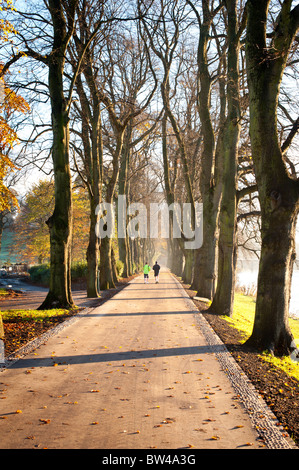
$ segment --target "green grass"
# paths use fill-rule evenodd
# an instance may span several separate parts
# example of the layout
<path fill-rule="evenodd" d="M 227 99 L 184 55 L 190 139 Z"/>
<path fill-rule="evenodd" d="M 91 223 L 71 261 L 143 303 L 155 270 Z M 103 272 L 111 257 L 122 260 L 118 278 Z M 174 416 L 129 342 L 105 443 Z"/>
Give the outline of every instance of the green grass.
<path fill-rule="evenodd" d="M 0 288 L 0 299 L 2 298 L 6 298 L 4 297 L 7 296 L 9 293 L 6 289 Z"/>
<path fill-rule="evenodd" d="M 255 313 L 255 298 L 240 293 L 236 293 L 235 296 L 233 317 L 221 316 L 235 328 L 241 332 L 245 342 L 247 338 L 249 338 L 252 332 Z M 299 362 L 295 362 L 289 357 L 277 358 L 266 352 L 262 354 L 263 359 L 264 359 L 285 372 L 299 380 Z M 299 347 L 299 319 L 290 318 L 289 322 L 292 333 L 297 346 Z"/>
<path fill-rule="evenodd" d="M 1 311 L 3 321 L 12 321 L 15 319 L 22 319 L 22 321 L 33 321 L 40 322 L 49 318 L 63 316 L 71 314 L 68 310 L 63 309 L 41 310 L 19 310 L 7 310 Z"/>

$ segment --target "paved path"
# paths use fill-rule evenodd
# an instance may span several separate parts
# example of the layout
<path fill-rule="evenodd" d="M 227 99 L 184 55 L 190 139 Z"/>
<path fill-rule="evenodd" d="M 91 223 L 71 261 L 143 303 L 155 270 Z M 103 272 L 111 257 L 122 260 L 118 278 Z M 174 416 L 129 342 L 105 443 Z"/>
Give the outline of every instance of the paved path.
<path fill-rule="evenodd" d="M 256 394 L 220 341 L 209 327 L 181 286 L 171 274 L 161 272 L 159 285 L 151 279 L 149 284 L 144 285 L 142 277 L 137 278 L 107 302 L 67 322 L 38 346 L 11 364 L 0 373 L 0 449 L 42 448 L 57 449 L 224 449 L 290 448 L 290 442 L 282 436 L 264 403 Z M 262 431 L 264 441 L 259 439 Z"/>

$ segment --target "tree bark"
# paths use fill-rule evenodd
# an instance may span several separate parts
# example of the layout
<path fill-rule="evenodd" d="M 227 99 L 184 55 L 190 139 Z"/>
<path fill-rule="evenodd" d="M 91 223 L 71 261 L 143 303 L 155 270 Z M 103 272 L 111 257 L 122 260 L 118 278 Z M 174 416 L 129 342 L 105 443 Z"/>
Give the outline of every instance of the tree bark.
<path fill-rule="evenodd" d="M 267 350 L 277 355 L 287 355 L 293 351 L 293 339 L 288 320 L 291 282 L 295 251 L 295 227 L 299 209 L 299 181 L 290 177 L 286 168 L 278 139 L 277 128 L 277 103 L 282 76 L 293 39 L 299 26 L 299 5 L 290 11 L 291 1 L 284 2 L 269 47 L 266 42 L 266 26 L 269 0 L 249 0 L 247 5 L 248 15 L 246 46 L 246 55 L 250 105 L 250 136 L 261 210 L 262 225 L 261 230 L 262 243 L 259 270 L 255 319 L 252 335 L 246 343 L 260 350 Z"/>
<path fill-rule="evenodd" d="M 100 250 L 100 290 L 106 290 L 115 287 L 112 268 L 113 268 L 112 263 L 112 238 L 106 237 L 101 239 Z"/>

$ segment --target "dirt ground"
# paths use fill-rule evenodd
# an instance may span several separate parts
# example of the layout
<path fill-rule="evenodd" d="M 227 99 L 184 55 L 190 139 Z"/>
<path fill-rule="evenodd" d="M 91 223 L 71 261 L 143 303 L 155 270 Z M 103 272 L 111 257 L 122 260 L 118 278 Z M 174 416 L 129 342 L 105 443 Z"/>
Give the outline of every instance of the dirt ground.
<path fill-rule="evenodd" d="M 266 403 L 278 419 L 280 423 L 293 439 L 298 446 L 299 444 L 299 382 L 265 361 L 253 351 L 245 348 L 242 344 L 243 340 L 241 333 L 232 327 L 223 319 L 215 315 L 206 312 L 207 307 L 205 303 L 193 300 L 199 310 L 226 346 L 253 384 L 258 392 L 262 395 Z M 50 328 L 54 327 L 57 323 L 65 320 L 65 318 L 53 318 L 40 323 L 27 321 L 23 323 L 20 319 L 14 323 L 4 322 L 5 336 L 5 355 L 8 356 L 30 341 L 46 332 Z M 123 279 L 116 288 L 105 292 L 101 297 L 100 303 L 104 302 L 125 286 L 130 279 Z M 187 285 L 183 286 L 191 298 L 194 296 L 194 292 L 189 290 Z"/>

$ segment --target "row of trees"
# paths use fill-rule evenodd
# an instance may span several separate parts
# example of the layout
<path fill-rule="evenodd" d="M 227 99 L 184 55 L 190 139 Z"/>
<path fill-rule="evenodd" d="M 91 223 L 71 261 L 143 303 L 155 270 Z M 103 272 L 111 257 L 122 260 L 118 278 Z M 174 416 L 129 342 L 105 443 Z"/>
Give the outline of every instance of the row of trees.
<path fill-rule="evenodd" d="M 185 250 L 184 237 L 168 239 L 170 268 L 190 283 L 200 296 L 212 299 L 210 310 L 218 314 L 232 315 L 238 240 L 244 244 L 261 221 L 261 250 L 255 323 L 250 342 L 253 346 L 281 354 L 290 353 L 293 339 L 288 324 L 288 310 L 293 263 L 295 258 L 295 228 L 299 207 L 299 183 L 292 151 L 299 121 L 293 118 L 292 97 L 287 92 L 283 78 L 296 79 L 296 36 L 299 25 L 299 6 L 292 7 L 292 0 L 230 0 L 220 1 L 142 0 L 124 2 L 75 0 L 70 1 L 50 0 L 37 11 L 28 1 L 26 11 L 13 12 L 10 20 L 15 30 L 13 52 L 6 50 L 1 73 L 4 78 L 9 68 L 18 91 L 22 89 L 33 109 L 40 109 L 40 102 L 51 112 L 51 123 L 45 121 L 48 117 L 35 114 L 31 139 L 27 137 L 24 152 L 32 149 L 35 163 L 43 161 L 46 145 L 46 131 L 51 130 L 50 147 L 54 180 L 54 210 L 49 218 L 51 278 L 49 292 L 41 308 L 50 308 L 54 303 L 66 307 L 73 307 L 70 278 L 73 207 L 72 192 L 73 175 L 85 185 L 89 200 L 89 222 L 87 296 L 98 296 L 98 267 L 100 263 L 100 288 L 114 286 L 113 246 L 111 238 L 99 239 L 94 231 L 100 219 L 96 209 L 102 201 L 112 203 L 120 196 L 126 196 L 129 202 L 150 201 L 153 193 L 162 188 L 167 204 L 188 202 L 192 208 L 191 225 L 195 227 L 195 203 L 203 202 L 203 246 L 196 250 Z M 129 237 L 118 240 L 119 257 L 124 262 L 124 276 L 132 273 Z M 151 239 L 136 240 L 136 249 L 146 251 Z M 12 73 L 20 63 L 26 72 L 17 78 Z"/>

